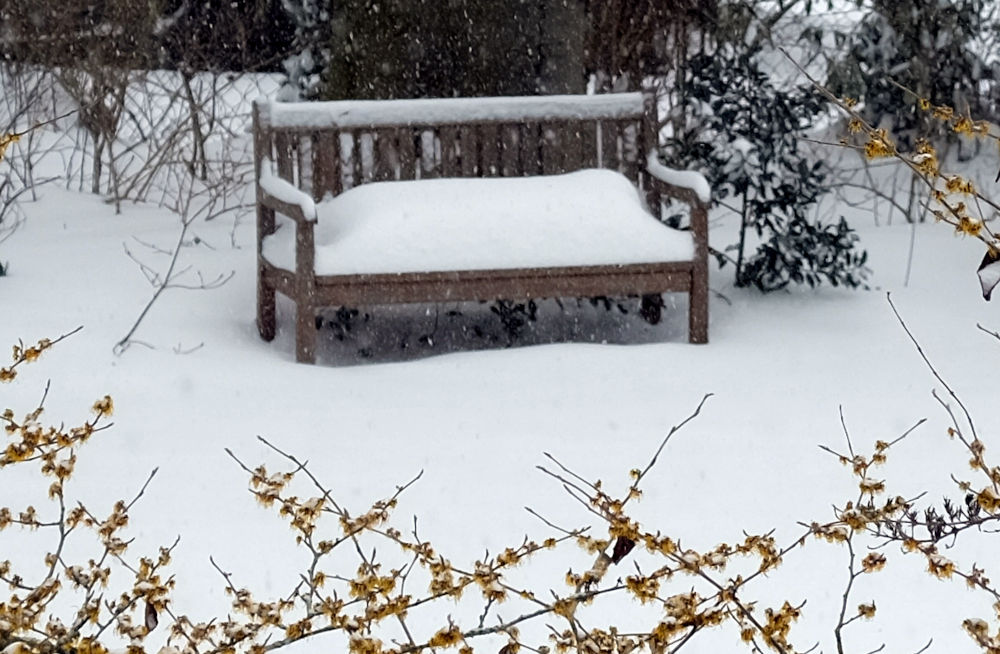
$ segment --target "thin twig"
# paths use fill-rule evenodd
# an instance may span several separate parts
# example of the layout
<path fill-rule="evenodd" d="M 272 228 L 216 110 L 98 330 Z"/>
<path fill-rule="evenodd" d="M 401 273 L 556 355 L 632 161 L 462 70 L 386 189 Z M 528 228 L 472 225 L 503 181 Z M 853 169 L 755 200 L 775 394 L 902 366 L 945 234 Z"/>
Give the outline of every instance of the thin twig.
<path fill-rule="evenodd" d="M 848 428 L 847 428 L 842 405 L 838 406 L 839 412 L 840 421 L 845 438 L 848 446 L 848 450 L 850 454 L 852 459 L 856 456 L 855 455 L 851 441 L 849 432 Z"/>
<path fill-rule="evenodd" d="M 938 372 L 924 352 L 922 347 L 908 327 L 892 301 L 891 294 L 887 292 L 886 297 L 889 304 L 893 312 L 901 326 L 915 347 L 919 355 L 938 382 L 945 388 L 949 395 L 960 407 L 971 430 L 973 437 L 978 440 L 977 432 L 973 421 L 971 415 L 962 401 L 951 387 Z"/>
<path fill-rule="evenodd" d="M 566 529 L 555 524 L 542 516 L 530 507 L 526 506 L 524 508 L 527 512 L 540 520 L 549 527 L 569 536 L 575 536 L 583 533 L 589 529 L 588 527 L 572 530 Z"/>
<path fill-rule="evenodd" d="M 636 478 L 633 486 L 637 487 L 639 483 L 657 462 L 658 458 L 667 444 L 674 435 L 700 414 L 702 408 L 709 398 L 713 396 L 713 393 L 706 393 L 691 414 L 678 424 L 672 427 L 666 436 L 665 436 L 649 462 Z"/>

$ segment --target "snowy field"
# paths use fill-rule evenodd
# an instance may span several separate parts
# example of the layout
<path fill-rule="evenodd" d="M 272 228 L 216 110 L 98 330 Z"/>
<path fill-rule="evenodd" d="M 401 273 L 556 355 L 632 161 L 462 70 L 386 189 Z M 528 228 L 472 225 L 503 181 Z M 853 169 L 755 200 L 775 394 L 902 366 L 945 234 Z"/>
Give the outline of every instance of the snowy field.
<path fill-rule="evenodd" d="M 177 588 L 172 609 L 202 619 L 228 611 L 222 580 L 208 557 L 263 596 L 287 594 L 305 560 L 286 527 L 248 495 L 246 475 L 223 450 L 230 447 L 248 465 L 282 463 L 255 438 L 259 434 L 304 459 L 355 514 L 423 470 L 423 478 L 404 494 L 395 524 L 406 531 L 418 514 L 420 534 L 457 564 L 553 532 L 522 507 L 526 506 L 565 527 L 592 524 L 592 517 L 535 467 L 548 451 L 583 476 L 625 490 L 628 470 L 645 465 L 665 433 L 712 393 L 700 416 L 676 435 L 646 481 L 634 517 L 697 550 L 774 529 L 778 544 L 788 544 L 804 532 L 797 523 L 832 519 L 831 506 L 856 496 L 855 480 L 819 444 L 844 450 L 840 406 L 857 450 L 869 453 L 876 439 L 891 440 L 925 417 L 929 421 L 893 449 L 884 473 L 891 494 L 957 497 L 948 474 L 967 475 L 966 453 L 946 436 L 948 417 L 929 395 L 936 383 L 890 310 L 887 292 L 937 368 L 971 409 L 988 447 L 995 441 L 999 343 L 975 327 L 1000 328 L 996 307 L 983 301 L 975 274 L 982 246 L 936 224 L 876 224 L 869 209 L 841 209 L 860 233 L 874 272 L 869 292 L 824 288 L 766 295 L 731 287 L 730 270 L 713 271 L 710 344 L 688 345 L 684 301 L 655 329 L 629 313 L 543 304 L 538 321 L 513 349 L 468 336 L 448 312 L 459 308 L 471 322 L 493 318 L 482 306 L 380 312 L 343 343 L 324 332 L 318 366 L 294 364 L 292 306 L 279 302 L 279 334 L 273 344 L 260 341 L 255 328 L 254 224 L 226 217 L 192 226 L 179 264 L 210 279 L 233 272 L 231 281 L 212 291 L 168 289 L 146 316 L 127 351 L 117 356 L 112 347 L 130 328 L 153 291 L 122 244 L 157 268 L 167 259 L 139 242 L 170 250 L 177 236 L 177 215 L 150 205 L 127 205 L 120 216 L 103 199 L 50 184 L 25 209 L 26 221 L 0 248 L 9 275 L 0 279 L 0 344 L 13 345 L 84 328 L 1 388 L 0 404 L 21 413 L 35 406 L 48 379 L 47 421 L 76 424 L 105 392 L 115 399 L 114 427 L 84 447 L 70 491 L 96 508 L 135 494 L 154 467 L 160 471 L 131 514 L 136 555 L 182 536 L 174 557 Z M 845 635 L 851 651 L 915 652 L 933 638 L 932 652 L 978 652 L 960 626 L 963 618 L 992 616 L 988 597 L 926 575 L 923 557 L 902 555 L 890 545 L 886 571 L 859 579 L 850 607 L 875 599 L 878 617 L 852 625 Z M 832 631 L 848 576 L 844 547 L 813 541 L 747 591 L 763 605 L 807 602 L 789 638 L 799 648 L 833 651 Z M 535 588 L 564 590 L 565 569 L 585 570 L 587 558 L 566 548 L 524 567 Z M 0 505 L 44 504 L 44 483 L 13 468 L 0 475 Z M 598 623 L 649 625 L 649 609 L 623 598 L 594 614 Z M 730 625 L 695 637 L 686 652 L 740 651 L 738 632 Z M 45 543 L 5 531 L 2 557 L 41 557 Z M 997 574 L 996 548 L 984 552 L 962 549 L 953 554 L 966 567 L 975 561 Z M 446 604 L 413 619 L 436 629 L 448 613 L 464 617 L 462 606 Z M 712 245 L 728 244 L 734 227 L 716 219 Z M 911 235 L 915 237 L 910 283 L 904 286 Z M 692 582 L 677 578 L 674 592 L 687 591 Z M 434 348 L 416 336 L 433 333 Z"/>

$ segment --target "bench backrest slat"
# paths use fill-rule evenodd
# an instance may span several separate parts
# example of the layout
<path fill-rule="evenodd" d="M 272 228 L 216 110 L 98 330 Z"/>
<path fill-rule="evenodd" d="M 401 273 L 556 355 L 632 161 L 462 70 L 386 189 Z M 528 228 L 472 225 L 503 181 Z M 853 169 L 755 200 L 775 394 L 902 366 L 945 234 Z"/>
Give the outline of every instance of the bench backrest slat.
<path fill-rule="evenodd" d="M 520 127 L 520 168 L 516 174 L 531 176 L 541 174 L 542 163 L 540 131 L 539 123 L 527 122 Z"/>
<path fill-rule="evenodd" d="M 419 139 L 419 134 L 415 134 L 412 130 L 404 128 L 398 128 L 396 131 L 396 140 L 397 144 L 400 174 L 400 179 L 408 179 L 415 178 L 417 174 L 417 152 L 416 145 Z"/>
<path fill-rule="evenodd" d="M 274 137 L 274 147 L 276 152 L 277 172 L 280 177 L 291 183 L 295 184 L 293 161 L 292 138 L 288 132 L 276 131 Z"/>
<path fill-rule="evenodd" d="M 577 121 L 571 121 L 566 124 L 564 129 L 559 132 L 560 142 L 562 149 L 563 160 L 562 165 L 568 169 L 579 169 L 584 168 L 584 157 L 582 145 L 582 132 L 587 127 Z"/>
<path fill-rule="evenodd" d="M 459 173 L 459 166 L 457 146 L 458 136 L 458 130 L 456 126 L 449 125 L 440 127 L 438 132 L 439 150 L 440 148 L 439 161 L 440 177 L 456 177 Z"/>
<path fill-rule="evenodd" d="M 397 135 L 395 129 L 383 129 L 375 133 L 375 145 L 376 149 L 373 165 L 373 180 L 378 181 L 388 181 L 396 179 L 396 170 L 399 164 L 396 139 Z"/>
<path fill-rule="evenodd" d="M 275 161 L 278 175 L 319 199 L 371 181 L 402 180 L 443 177 L 524 176 L 569 172 L 586 168 L 601 167 L 620 171 L 639 185 L 650 132 L 645 128 L 651 104 L 639 93 L 596 96 L 551 96 L 508 98 L 462 98 L 438 100 L 358 101 L 322 103 L 292 103 L 258 102 L 254 107 L 263 136 L 256 143 L 267 150 L 262 156 Z"/>
<path fill-rule="evenodd" d="M 470 177 L 481 176 L 480 172 L 479 150 L 480 140 L 477 130 L 479 126 L 475 125 L 461 126 L 458 131 L 458 145 L 462 177 Z"/>
<path fill-rule="evenodd" d="M 320 132 L 314 135 L 313 144 L 313 181 L 314 199 L 318 201 L 322 199 L 322 193 L 327 192 L 337 195 L 342 191 L 342 173 L 341 168 L 342 162 L 340 132 L 331 130 Z"/>
<path fill-rule="evenodd" d="M 561 123 L 539 125 L 539 137 L 541 169 L 543 174 L 552 175 L 563 171 L 563 153 L 561 139 Z"/>
<path fill-rule="evenodd" d="M 516 125 L 503 124 L 499 126 L 500 136 L 500 161 L 499 176 L 509 177 L 519 175 L 519 131 Z"/>
<path fill-rule="evenodd" d="M 499 129 L 496 124 L 479 126 L 479 165 L 480 175 L 491 177 L 500 175 L 500 152 Z"/>

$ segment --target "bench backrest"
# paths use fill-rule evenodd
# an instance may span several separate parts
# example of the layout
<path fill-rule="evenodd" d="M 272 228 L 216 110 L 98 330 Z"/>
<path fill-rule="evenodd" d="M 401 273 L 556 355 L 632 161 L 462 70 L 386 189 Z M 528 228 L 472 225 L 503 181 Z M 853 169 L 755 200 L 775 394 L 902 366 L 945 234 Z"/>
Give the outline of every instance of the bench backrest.
<path fill-rule="evenodd" d="M 265 158 L 275 163 L 278 175 L 319 200 L 366 182 L 444 177 L 525 176 L 568 172 L 588 168 L 608 168 L 622 172 L 640 187 L 646 186 L 643 182 L 645 156 L 652 142 L 654 105 L 650 96 L 638 93 L 583 96 L 553 96 L 290 103 L 259 101 L 254 104 L 255 161 L 258 167 Z"/>

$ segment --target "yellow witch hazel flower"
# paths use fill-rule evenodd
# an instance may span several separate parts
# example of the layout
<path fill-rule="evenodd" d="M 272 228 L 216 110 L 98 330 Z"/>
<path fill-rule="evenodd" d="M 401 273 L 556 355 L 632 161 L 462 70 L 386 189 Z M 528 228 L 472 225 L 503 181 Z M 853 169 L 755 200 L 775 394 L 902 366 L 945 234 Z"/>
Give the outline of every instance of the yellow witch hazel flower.
<path fill-rule="evenodd" d="M 883 128 L 879 128 L 872 131 L 869 135 L 869 139 L 865 145 L 864 148 L 866 158 L 870 160 L 879 158 L 890 157 L 894 155 L 896 151 L 895 146 L 890 137 L 887 130 Z"/>
<path fill-rule="evenodd" d="M 946 122 L 950 121 L 954 114 L 954 109 L 948 106 L 943 105 L 941 106 L 934 106 L 932 114 L 935 118 Z"/>
<path fill-rule="evenodd" d="M 972 217 L 963 214 L 956 225 L 956 232 L 970 236 L 976 237 L 979 236 L 983 229 L 983 225 L 982 221 Z"/>
<path fill-rule="evenodd" d="M 113 401 L 111 397 L 106 394 L 103 398 L 95 402 L 92 408 L 92 411 L 101 417 L 108 417 L 112 415 L 114 408 Z"/>
<path fill-rule="evenodd" d="M 912 159 L 912 162 L 920 173 L 929 177 L 936 177 L 938 173 L 938 161 L 935 148 L 925 139 L 920 139 L 916 145 L 916 153 Z"/>
<path fill-rule="evenodd" d="M 15 134 L 8 134 L 6 135 L 0 135 L 0 160 L 2 160 L 4 156 L 9 145 L 19 141 L 21 135 Z"/>
<path fill-rule="evenodd" d="M 945 183 L 946 190 L 950 193 L 962 193 L 970 195 L 975 195 L 975 189 L 972 182 L 958 175 L 953 175 L 948 177 Z"/>

